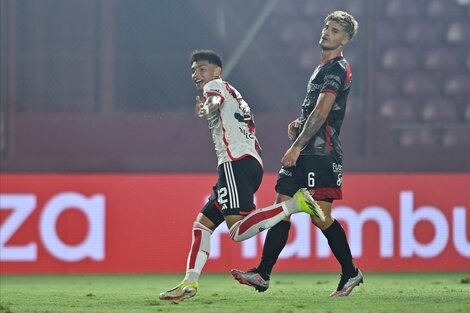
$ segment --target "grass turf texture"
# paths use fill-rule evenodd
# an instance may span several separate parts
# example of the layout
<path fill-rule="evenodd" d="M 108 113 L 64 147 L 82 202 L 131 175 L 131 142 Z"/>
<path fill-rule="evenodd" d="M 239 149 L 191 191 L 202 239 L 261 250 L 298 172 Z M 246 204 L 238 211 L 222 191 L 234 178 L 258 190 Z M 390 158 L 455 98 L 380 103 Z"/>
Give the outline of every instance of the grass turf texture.
<path fill-rule="evenodd" d="M 159 293 L 178 284 L 184 275 L 163 274 L 143 275 L 65 275 L 1 276 L 0 281 L 0 313 L 55 312 L 82 312 L 86 313 L 103 312 L 205 312 L 254 312 L 258 313 L 305 312 L 375 312 L 470 312 L 470 273 L 375 273 L 365 272 L 365 283 L 355 288 L 350 297 L 330 298 L 329 293 L 336 287 L 340 275 L 331 273 L 275 273 L 271 281 L 270 289 L 264 293 L 257 293 L 252 289 L 233 280 L 229 274 L 206 274 L 201 277 L 199 292 L 194 298 L 175 304 L 171 302 L 158 300 Z"/>

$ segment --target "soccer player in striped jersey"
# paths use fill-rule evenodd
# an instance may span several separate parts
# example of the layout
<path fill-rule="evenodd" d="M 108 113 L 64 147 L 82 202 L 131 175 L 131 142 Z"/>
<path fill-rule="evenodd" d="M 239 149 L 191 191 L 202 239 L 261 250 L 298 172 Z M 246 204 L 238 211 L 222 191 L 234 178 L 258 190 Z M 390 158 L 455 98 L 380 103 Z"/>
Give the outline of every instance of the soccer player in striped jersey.
<path fill-rule="evenodd" d="M 324 216 L 306 188 L 300 189 L 293 194 L 292 198 L 272 206 L 255 210 L 254 195 L 261 183 L 263 174 L 262 160 L 260 156 L 260 147 L 256 137 L 254 119 L 250 107 L 237 90 L 221 78 L 222 68 L 222 62 L 220 57 L 216 52 L 209 50 L 201 50 L 192 52 L 190 59 L 192 74 L 192 79 L 198 91 L 203 92 L 203 99 L 196 97 L 196 112 L 199 117 L 206 119 L 212 136 L 218 161 L 218 179 L 213 189 L 213 193 L 195 220 L 192 232 L 192 243 L 187 260 L 186 274 L 182 282 L 175 287 L 160 294 L 160 299 L 176 301 L 186 299 L 194 296 L 198 289 L 198 279 L 210 253 L 210 238 L 212 233 L 224 220 L 228 227 L 231 238 L 236 242 L 248 239 L 262 231 L 270 228 L 291 214 L 302 212 L 317 216 L 324 221 Z"/>
<path fill-rule="evenodd" d="M 342 271 L 341 278 L 336 290 L 331 293 L 332 297 L 349 295 L 355 286 L 363 282 L 363 274 L 354 264 L 347 238 L 341 224 L 331 216 L 332 201 L 342 198 L 342 158 L 343 154 L 339 134 L 346 111 L 346 102 L 350 90 L 352 74 L 349 64 L 343 56 L 343 49 L 357 33 L 358 23 L 351 14 L 337 10 L 325 17 L 325 24 L 320 37 L 319 44 L 322 51 L 320 64 L 314 71 L 308 83 L 306 96 L 302 106 L 302 115 L 288 125 L 288 136 L 293 142 L 281 160 L 282 165 L 276 185 L 277 203 L 290 199 L 299 188 L 307 187 L 327 217 L 324 222 L 312 215 L 312 223 L 322 230 L 334 255 L 340 264 Z M 261 292 L 268 289 L 271 271 L 287 241 L 291 222 L 287 218 L 268 231 L 261 260 L 257 268 L 248 271 L 232 270 L 232 274 L 240 283 L 248 285 Z"/>

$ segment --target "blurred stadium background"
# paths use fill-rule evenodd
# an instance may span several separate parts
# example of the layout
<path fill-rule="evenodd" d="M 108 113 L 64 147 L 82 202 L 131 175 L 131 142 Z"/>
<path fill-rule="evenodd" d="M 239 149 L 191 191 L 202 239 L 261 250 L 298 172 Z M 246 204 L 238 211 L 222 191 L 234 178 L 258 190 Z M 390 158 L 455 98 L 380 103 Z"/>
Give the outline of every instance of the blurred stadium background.
<path fill-rule="evenodd" d="M 2 194 L 36 194 L 37 209 L 14 235 L 9 227 L 10 242 L 2 238 L 2 246 L 23 245 L 33 238 L 40 243 L 40 212 L 56 194 L 74 189 L 88 197 L 98 192 L 106 195 L 106 224 L 127 225 L 132 222 L 125 212 L 142 215 L 128 231 L 135 231 L 135 258 L 146 248 L 145 240 L 156 240 L 158 226 L 152 223 L 141 228 L 146 212 L 159 208 L 181 210 L 172 197 L 162 198 L 163 190 L 174 190 L 186 180 L 206 175 L 203 188 L 189 184 L 184 191 L 193 190 L 186 201 L 192 208 L 183 221 L 162 211 L 147 218 L 156 220 L 164 213 L 167 231 L 186 230 L 145 257 L 148 267 L 135 267 L 124 271 L 155 270 L 155 262 L 167 248 L 183 245 L 175 263 L 164 271 L 183 270 L 192 220 L 202 201 L 214 178 L 216 159 L 206 124 L 193 114 L 196 91 L 190 78 L 189 55 L 194 49 L 209 48 L 221 52 L 225 65 L 223 77 L 239 89 L 254 111 L 267 174 L 264 205 L 272 202 L 272 188 L 281 157 L 289 144 L 286 134 L 287 124 L 299 115 L 308 80 L 320 57 L 317 44 L 325 15 L 334 10 L 350 11 L 361 24 L 358 35 L 344 52 L 353 69 L 353 86 L 342 134 L 345 152 L 344 167 L 346 173 L 357 174 L 354 182 L 381 185 L 386 193 L 389 174 L 404 174 L 393 181 L 393 195 L 381 196 L 359 184 L 349 184 L 345 198 L 357 209 L 385 201 L 384 207 L 392 207 L 396 242 L 398 238 L 398 196 L 402 189 L 415 189 L 416 205 L 438 205 L 455 233 L 460 234 L 460 254 L 453 250 L 447 229 L 446 248 L 456 262 L 441 254 L 436 262 L 468 270 L 468 245 L 469 231 L 467 213 L 470 161 L 470 0 L 185 0 L 172 1 L 130 0 L 60 1 L 56 0 L 1 0 L 1 72 L 0 165 Z M 37 246 L 42 263 L 36 267 L 23 263 L 1 262 L 4 272 L 60 272 L 69 269 L 50 255 L 51 246 Z M 81 241 L 86 223 L 82 216 L 80 227 L 71 222 L 56 228 L 64 237 L 70 236 L 69 246 Z M 106 225 L 106 238 L 130 238 L 121 227 Z M 109 240 L 106 247 L 107 259 L 121 258 L 117 242 Z M 120 267 L 99 268 L 88 265 L 75 271 L 121 271 Z M 420 240 L 430 242 L 438 232 L 425 222 L 421 227 L 430 233 Z M 6 235 L 7 199 L 2 198 L 2 231 Z M 399 263 L 385 259 L 384 268 L 396 269 Z M 385 173 L 377 183 L 363 175 Z M 453 175 L 443 180 L 439 175 L 428 181 L 422 174 Z M 136 174 L 150 175 L 151 179 L 134 181 Z M 80 216 L 70 213 L 69 220 L 80 220 Z M 374 242 L 364 248 L 378 250 Z M 52 178 L 41 174 L 67 175 Z M 113 203 L 114 192 L 120 196 Z M 197 175 L 185 178 L 188 172 Z"/>
<path fill-rule="evenodd" d="M 345 148 L 345 170 L 359 172 L 469 172 L 470 165 L 470 5 L 462 0 L 369 0 L 330 1 L 314 0 L 270 1 L 266 0 L 216 1 L 204 0 L 150 1 L 111 0 L 81 1 L 32 0 L 17 1 L 3 0 L 1 7 L 1 171 L 9 172 L 213 172 L 215 158 L 205 125 L 193 116 L 193 100 L 197 93 L 190 79 L 188 56 L 193 49 L 210 48 L 221 52 L 225 62 L 227 79 L 241 91 L 254 110 L 267 171 L 278 171 L 280 158 L 288 144 L 285 125 L 299 114 L 308 79 L 319 60 L 318 40 L 324 16 L 334 9 L 350 11 L 360 22 L 359 34 L 344 52 L 353 69 L 354 83 L 342 135 Z"/>

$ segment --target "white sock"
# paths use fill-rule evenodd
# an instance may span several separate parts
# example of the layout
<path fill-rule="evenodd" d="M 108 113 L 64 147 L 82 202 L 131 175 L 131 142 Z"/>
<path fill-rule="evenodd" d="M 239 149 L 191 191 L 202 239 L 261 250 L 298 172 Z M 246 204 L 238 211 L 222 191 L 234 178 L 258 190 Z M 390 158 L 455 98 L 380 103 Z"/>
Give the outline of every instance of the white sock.
<path fill-rule="evenodd" d="M 239 242 L 252 237 L 264 230 L 272 227 L 284 219 L 285 217 L 295 213 L 300 212 L 296 198 L 292 198 L 286 201 L 264 208 L 258 209 L 252 212 L 243 219 L 233 224 L 229 231 L 231 236 L 232 240 Z"/>
<path fill-rule="evenodd" d="M 192 240 L 191 249 L 188 256 L 187 262 L 186 273 L 185 277 L 183 281 L 188 282 L 197 282 L 204 266 L 207 261 L 210 251 L 210 240 L 212 231 L 199 222 L 195 222 L 193 226 L 192 234 Z"/>
<path fill-rule="evenodd" d="M 288 215 L 297 213 L 301 212 L 297 199 L 294 197 L 290 199 L 283 202 L 285 210 L 287 211 Z"/>

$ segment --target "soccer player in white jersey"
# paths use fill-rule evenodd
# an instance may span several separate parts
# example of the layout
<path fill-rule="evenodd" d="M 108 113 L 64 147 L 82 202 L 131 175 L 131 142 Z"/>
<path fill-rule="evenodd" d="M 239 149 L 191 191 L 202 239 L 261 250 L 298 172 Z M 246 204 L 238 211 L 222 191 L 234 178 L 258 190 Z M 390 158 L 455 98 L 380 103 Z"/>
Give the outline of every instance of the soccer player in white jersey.
<path fill-rule="evenodd" d="M 291 214 L 302 212 L 319 217 L 324 220 L 324 214 L 306 189 L 299 189 L 291 199 L 262 209 L 255 209 L 254 200 L 254 194 L 261 184 L 263 173 L 262 160 L 260 156 L 260 148 L 255 133 L 255 126 L 252 112 L 250 108 L 236 89 L 227 82 L 221 79 L 222 67 L 222 60 L 216 52 L 209 50 L 201 50 L 192 52 L 190 59 L 192 74 L 192 79 L 196 86 L 197 90 L 203 92 L 203 100 L 196 96 L 196 111 L 198 116 L 207 120 L 214 144 L 218 160 L 218 180 L 213 188 L 213 192 L 205 205 L 197 216 L 192 229 L 192 242 L 187 261 L 186 274 L 182 282 L 174 288 L 160 294 L 160 299 L 176 301 L 193 297 L 198 291 L 198 279 L 210 253 L 210 239 L 213 232 L 224 220 L 227 224 L 232 241 L 240 241 L 248 239 L 262 231 L 270 228 Z"/>

